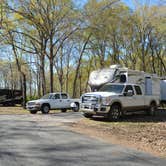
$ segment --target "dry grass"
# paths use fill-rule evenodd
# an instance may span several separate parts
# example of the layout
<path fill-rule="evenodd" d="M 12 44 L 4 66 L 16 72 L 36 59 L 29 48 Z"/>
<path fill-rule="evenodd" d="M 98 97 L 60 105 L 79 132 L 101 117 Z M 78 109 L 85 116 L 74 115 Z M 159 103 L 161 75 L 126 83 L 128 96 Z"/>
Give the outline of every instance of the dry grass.
<path fill-rule="evenodd" d="M 133 116 L 128 117 L 123 120 L 124 121 L 118 122 L 108 122 L 103 119 L 99 118 L 89 119 L 84 119 L 78 122 L 71 125 L 72 130 L 77 131 L 75 132 L 83 133 L 96 138 L 104 141 L 122 145 L 128 147 L 147 152 L 157 156 L 166 158 L 166 112 L 164 112 L 164 114 L 159 115 L 155 117 L 151 117 L 143 115 Z"/>
<path fill-rule="evenodd" d="M 29 111 L 28 111 L 24 109 L 20 106 L 15 106 L 17 107 L 0 107 L 0 112 L 1 116 L 3 114 L 18 114 L 16 115 L 21 114 L 29 114 Z"/>
<path fill-rule="evenodd" d="M 24 108 L 18 105 L 14 107 L 4 107 L 0 106 L 0 114 L 6 114 L 10 115 L 10 114 L 12 115 L 17 114 L 15 115 L 24 114 L 30 114 L 28 110 L 24 109 L 22 109 Z M 54 114 L 62 111 L 60 110 L 51 110 L 49 114 Z M 41 114 L 41 113 L 39 110 L 37 114 Z M 67 112 L 70 112 L 72 110 L 67 110 Z"/>

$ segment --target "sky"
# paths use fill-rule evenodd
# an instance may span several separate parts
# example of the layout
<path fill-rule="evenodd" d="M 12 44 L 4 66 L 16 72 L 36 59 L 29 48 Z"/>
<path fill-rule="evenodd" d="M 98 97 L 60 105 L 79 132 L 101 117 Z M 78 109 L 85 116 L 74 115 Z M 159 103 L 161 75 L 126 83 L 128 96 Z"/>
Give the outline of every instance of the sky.
<path fill-rule="evenodd" d="M 140 0 L 138 1 L 142 4 L 148 3 L 148 5 L 160 4 L 161 2 L 163 5 L 164 1 L 166 6 L 166 0 Z M 137 1 L 139 0 L 122 0 L 122 2 L 127 3 L 125 4 L 131 8 L 134 8 L 134 3 L 132 2 Z M 84 4 L 85 2 L 86 4 L 87 0 L 74 0 L 75 3 L 79 6 L 83 6 Z"/>

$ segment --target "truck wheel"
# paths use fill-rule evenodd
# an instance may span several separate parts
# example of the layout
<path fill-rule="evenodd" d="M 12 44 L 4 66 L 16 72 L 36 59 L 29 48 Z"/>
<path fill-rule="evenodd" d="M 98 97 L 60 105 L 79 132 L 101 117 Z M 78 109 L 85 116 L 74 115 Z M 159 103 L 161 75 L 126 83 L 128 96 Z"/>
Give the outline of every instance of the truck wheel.
<path fill-rule="evenodd" d="M 148 109 L 147 114 L 151 116 L 155 116 L 157 108 L 156 103 L 155 104 L 154 102 L 150 104 L 150 108 Z"/>
<path fill-rule="evenodd" d="M 42 106 L 41 111 L 43 114 L 48 114 L 50 109 L 49 105 L 46 105 L 46 104 Z"/>
<path fill-rule="evenodd" d="M 108 114 L 108 120 L 111 121 L 115 121 L 119 120 L 120 116 L 121 108 L 119 105 L 112 105 L 112 106 Z"/>
<path fill-rule="evenodd" d="M 32 114 L 36 114 L 38 112 L 35 110 L 31 110 L 30 113 Z"/>
<path fill-rule="evenodd" d="M 82 114 L 84 115 L 84 117 L 88 118 L 92 118 L 93 115 L 86 113 Z"/>
<path fill-rule="evenodd" d="M 66 109 L 61 109 L 61 112 L 66 112 L 68 110 Z"/>
<path fill-rule="evenodd" d="M 76 106 L 71 109 L 75 112 L 78 112 L 79 110 L 79 104 L 77 103 L 75 103 Z"/>

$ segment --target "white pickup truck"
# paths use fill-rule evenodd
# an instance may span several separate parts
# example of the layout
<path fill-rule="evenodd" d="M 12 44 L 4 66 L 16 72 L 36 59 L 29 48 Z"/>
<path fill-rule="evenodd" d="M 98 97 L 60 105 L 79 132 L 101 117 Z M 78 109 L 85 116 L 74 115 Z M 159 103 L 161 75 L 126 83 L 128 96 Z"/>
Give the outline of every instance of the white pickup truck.
<path fill-rule="evenodd" d="M 93 116 L 94 115 L 100 115 L 105 116 L 111 121 L 117 121 L 120 117 L 121 116 L 129 112 L 131 113 L 133 112 L 145 110 L 149 115 L 154 115 L 158 105 L 159 105 L 159 98 L 158 96 L 150 95 L 144 95 L 144 93 L 139 85 L 135 84 L 123 83 L 108 83 L 103 86 L 96 92 L 87 93 L 82 95 L 81 100 L 81 109 L 83 112 L 85 117 L 89 118 Z"/>
<path fill-rule="evenodd" d="M 71 99 L 67 93 L 62 93 L 58 92 L 60 93 L 51 93 L 47 94 L 40 99 L 36 100 L 34 100 L 27 102 L 26 107 L 26 109 L 30 111 L 30 113 L 35 114 L 39 111 L 40 111 L 44 114 L 48 114 L 50 110 L 56 109 L 60 109 L 62 112 L 66 112 L 68 110 L 66 109 L 71 109 L 75 112 L 79 111 L 79 107 L 80 99 Z M 72 107 L 72 104 L 74 104 L 74 107 Z"/>

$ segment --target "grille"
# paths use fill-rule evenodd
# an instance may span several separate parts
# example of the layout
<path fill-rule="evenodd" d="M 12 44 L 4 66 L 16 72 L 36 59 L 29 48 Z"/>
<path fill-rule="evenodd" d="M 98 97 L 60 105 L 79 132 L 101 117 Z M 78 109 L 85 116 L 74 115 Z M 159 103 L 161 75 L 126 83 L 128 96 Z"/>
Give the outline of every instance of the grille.
<path fill-rule="evenodd" d="M 36 105 L 35 104 L 35 102 L 28 102 L 28 106 Z"/>
<path fill-rule="evenodd" d="M 99 101 L 99 97 L 98 96 L 94 96 L 86 95 L 82 97 L 82 103 L 86 103 L 97 104 Z"/>

